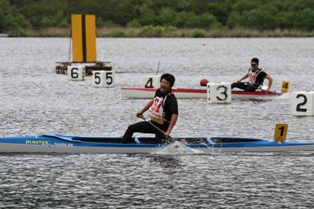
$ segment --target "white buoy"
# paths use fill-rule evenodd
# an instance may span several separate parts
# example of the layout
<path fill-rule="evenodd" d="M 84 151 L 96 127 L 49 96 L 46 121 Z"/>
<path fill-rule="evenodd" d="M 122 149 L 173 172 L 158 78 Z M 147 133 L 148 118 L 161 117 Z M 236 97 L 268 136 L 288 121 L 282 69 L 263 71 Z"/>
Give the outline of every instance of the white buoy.
<path fill-rule="evenodd" d="M 68 66 L 67 69 L 67 74 L 68 80 L 75 81 L 83 81 L 85 77 L 85 67 L 83 66 Z"/>
<path fill-rule="evenodd" d="M 115 83 L 115 72 L 113 71 L 93 71 L 92 80 L 92 86 L 95 87 L 114 87 Z"/>
<path fill-rule="evenodd" d="M 232 96 L 231 91 L 231 84 L 229 83 L 224 82 L 222 83 L 207 83 L 207 99 L 209 103 L 216 103 L 220 104 L 231 103 Z"/>
<path fill-rule="evenodd" d="M 301 91 L 297 92 L 292 92 L 291 97 L 291 109 L 292 115 L 301 116 L 309 116 L 314 115 L 314 92 L 310 92 Z"/>

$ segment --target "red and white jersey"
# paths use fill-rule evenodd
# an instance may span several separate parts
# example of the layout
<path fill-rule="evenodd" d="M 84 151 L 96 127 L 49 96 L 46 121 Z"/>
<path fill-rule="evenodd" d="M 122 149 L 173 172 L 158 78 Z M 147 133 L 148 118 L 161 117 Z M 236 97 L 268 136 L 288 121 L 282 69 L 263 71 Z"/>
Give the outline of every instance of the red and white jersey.
<path fill-rule="evenodd" d="M 167 97 L 168 96 L 163 97 L 165 98 L 159 97 L 158 96 L 154 98 L 152 106 L 149 109 L 149 115 L 152 121 L 157 122 L 155 123 L 163 124 L 164 120 L 164 104 Z"/>
<path fill-rule="evenodd" d="M 253 71 L 251 67 L 248 71 L 248 74 L 249 82 L 252 86 L 253 85 L 256 83 L 256 79 L 259 74 L 263 71 L 261 68 L 254 72 Z"/>

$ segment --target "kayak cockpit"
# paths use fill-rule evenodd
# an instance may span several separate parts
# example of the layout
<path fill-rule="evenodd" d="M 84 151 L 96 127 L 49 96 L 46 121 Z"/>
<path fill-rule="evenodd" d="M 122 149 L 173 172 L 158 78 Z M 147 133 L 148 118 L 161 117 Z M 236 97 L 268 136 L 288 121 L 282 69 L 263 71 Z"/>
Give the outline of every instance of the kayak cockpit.
<path fill-rule="evenodd" d="M 241 143 L 258 142 L 265 141 L 265 139 L 253 138 L 230 137 L 223 137 L 217 136 L 215 137 L 178 137 L 173 140 L 178 141 L 184 144 L 216 144 L 237 143 Z M 121 141 L 122 137 L 110 137 L 106 136 L 102 137 L 84 136 L 68 136 L 53 133 L 49 134 L 45 134 L 40 136 L 45 137 L 57 139 L 64 141 L 78 143 L 84 142 L 97 143 L 111 143 L 116 144 L 121 143 Z M 132 140 L 127 144 L 157 144 L 157 143 L 154 137 L 132 137 Z M 165 140 L 165 143 L 167 143 L 167 140 Z"/>

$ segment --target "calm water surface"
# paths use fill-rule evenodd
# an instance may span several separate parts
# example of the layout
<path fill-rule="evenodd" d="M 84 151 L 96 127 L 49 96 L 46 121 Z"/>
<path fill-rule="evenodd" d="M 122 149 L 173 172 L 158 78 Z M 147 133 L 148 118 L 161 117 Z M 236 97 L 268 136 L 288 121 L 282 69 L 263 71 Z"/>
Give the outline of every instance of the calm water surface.
<path fill-rule="evenodd" d="M 121 136 L 129 124 L 139 120 L 133 115 L 146 104 L 147 100 L 121 99 L 120 88 L 141 86 L 142 75 L 170 72 L 176 76 L 176 87 L 199 87 L 199 81 L 204 78 L 214 82 L 232 82 L 243 76 L 249 66 L 251 58 L 257 56 L 260 60 L 260 66 L 274 78 L 273 90 L 279 90 L 282 80 L 291 81 L 291 91 L 314 91 L 313 67 L 314 38 L 224 39 L 97 39 L 97 57 L 99 61 L 111 62 L 115 74 L 115 88 L 95 88 L 91 86 L 91 78 L 87 77 L 85 81 L 68 81 L 66 76 L 54 73 L 55 62 L 69 60 L 69 38 L 1 38 L 0 43 L 0 83 L 1 87 L 0 124 L 0 136 L 35 135 L 50 132 L 55 132 L 60 134 Z M 314 154 L 310 152 L 286 153 L 247 153 L 229 154 L 213 153 L 209 155 L 193 152 L 167 150 L 163 152 L 146 155 L 93 155 L 89 154 L 71 155 L 28 155 L 0 154 L 0 208 L 312 208 L 314 200 L 313 166 Z M 291 105 L 289 95 L 275 99 L 262 101 L 251 100 L 243 101 L 234 100 L 229 105 L 210 105 L 204 100 L 179 100 L 179 119 L 172 133 L 173 136 L 239 136 L 272 138 L 276 123 L 289 123 L 288 140 L 301 141 L 314 141 L 314 117 L 296 117 L 291 115 Z"/>

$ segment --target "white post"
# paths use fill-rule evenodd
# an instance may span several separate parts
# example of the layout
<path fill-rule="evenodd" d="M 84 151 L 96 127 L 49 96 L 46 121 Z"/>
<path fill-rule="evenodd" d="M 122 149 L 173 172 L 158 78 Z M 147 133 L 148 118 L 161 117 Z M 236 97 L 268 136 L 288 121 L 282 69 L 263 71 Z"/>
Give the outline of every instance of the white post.
<path fill-rule="evenodd" d="M 302 91 L 298 92 L 292 92 L 291 97 L 291 109 L 292 115 L 301 116 L 309 116 L 314 115 L 314 92 L 309 92 Z"/>
<path fill-rule="evenodd" d="M 92 86 L 95 87 L 114 87 L 115 83 L 115 72 L 113 71 L 93 71 L 92 80 Z"/>
<path fill-rule="evenodd" d="M 83 81 L 85 76 L 85 67 L 83 66 L 68 66 L 67 68 L 67 72 L 68 80 L 77 81 Z"/>
<path fill-rule="evenodd" d="M 231 103 L 232 96 L 231 91 L 231 84 L 229 83 L 207 83 L 207 99 L 209 103 L 219 103 L 217 104 L 224 103 Z"/>
<path fill-rule="evenodd" d="M 152 75 L 150 76 L 143 76 L 142 80 L 142 84 L 144 88 L 159 88 L 160 84 L 160 81 L 161 75 Z"/>

